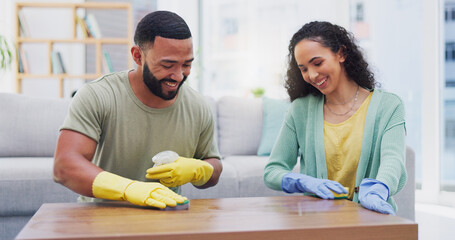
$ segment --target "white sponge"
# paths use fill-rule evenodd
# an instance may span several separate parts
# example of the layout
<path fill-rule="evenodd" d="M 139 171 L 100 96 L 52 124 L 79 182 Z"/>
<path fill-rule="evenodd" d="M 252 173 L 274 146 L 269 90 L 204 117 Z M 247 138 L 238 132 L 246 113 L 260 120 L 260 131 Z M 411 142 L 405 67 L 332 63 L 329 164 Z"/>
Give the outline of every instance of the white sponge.
<path fill-rule="evenodd" d="M 153 157 L 152 158 L 153 164 L 154 162 L 154 167 L 173 162 L 179 158 L 179 156 L 176 152 L 172 151 L 163 151 L 157 154 Z"/>

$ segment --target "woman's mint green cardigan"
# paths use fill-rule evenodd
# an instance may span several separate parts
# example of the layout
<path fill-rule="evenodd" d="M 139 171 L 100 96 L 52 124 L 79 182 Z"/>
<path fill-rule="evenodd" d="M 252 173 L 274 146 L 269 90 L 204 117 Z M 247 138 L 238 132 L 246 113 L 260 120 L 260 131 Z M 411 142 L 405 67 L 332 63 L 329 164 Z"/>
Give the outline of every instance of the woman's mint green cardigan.
<path fill-rule="evenodd" d="M 389 189 L 389 197 L 394 195 L 400 191 L 406 183 L 405 154 L 405 121 L 404 106 L 400 98 L 396 95 L 379 89 L 375 89 L 367 111 L 360 156 L 356 174 L 356 187 L 365 178 L 373 178 L 385 183 Z M 324 99 L 322 95 L 317 96 L 311 95 L 296 99 L 292 103 L 286 115 L 278 137 L 271 153 L 269 161 L 265 168 L 264 179 L 266 185 L 270 188 L 276 190 L 281 190 L 281 181 L 283 176 L 291 171 L 297 163 L 298 155 L 300 149 L 300 172 L 318 178 L 327 178 L 327 170 L 325 156 L 323 120 L 323 107 Z M 387 201 L 397 210 L 395 202 L 391 197 Z M 356 192 L 352 201 L 358 202 L 358 197 Z"/>

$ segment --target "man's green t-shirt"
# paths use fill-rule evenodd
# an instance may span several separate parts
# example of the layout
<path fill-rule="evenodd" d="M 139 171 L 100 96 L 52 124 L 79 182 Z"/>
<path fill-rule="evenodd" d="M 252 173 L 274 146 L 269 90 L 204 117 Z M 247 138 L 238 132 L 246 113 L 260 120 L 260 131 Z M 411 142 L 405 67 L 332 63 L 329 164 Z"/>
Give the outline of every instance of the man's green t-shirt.
<path fill-rule="evenodd" d="M 92 162 L 104 170 L 128 178 L 140 181 L 150 181 L 145 178 L 146 170 L 153 166 L 152 157 L 161 151 L 170 150 L 174 151 L 181 156 L 199 159 L 214 158 L 220 158 L 216 142 L 214 138 L 214 121 L 210 107 L 204 97 L 185 84 L 182 85 L 176 100 L 170 107 L 159 109 L 150 108 L 142 103 L 133 92 L 128 79 L 128 71 L 123 71 L 106 75 L 83 86 L 77 93 L 72 101 L 68 114 L 61 129 L 66 129 L 79 132 L 95 140 L 98 144 Z M 90 198 L 82 197 L 81 201 L 90 201 Z M 180 192 L 180 188 L 172 190 Z"/>

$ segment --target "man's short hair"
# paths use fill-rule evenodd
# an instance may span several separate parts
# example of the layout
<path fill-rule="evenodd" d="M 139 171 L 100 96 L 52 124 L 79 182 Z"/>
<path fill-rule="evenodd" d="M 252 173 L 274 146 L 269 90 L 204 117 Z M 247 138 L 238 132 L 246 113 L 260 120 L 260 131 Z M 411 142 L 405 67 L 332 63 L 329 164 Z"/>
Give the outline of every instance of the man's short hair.
<path fill-rule="evenodd" d="M 137 26 L 134 37 L 134 41 L 136 45 L 142 48 L 146 44 L 151 43 L 153 44 L 156 36 L 173 39 L 187 39 L 191 37 L 191 33 L 189 28 L 185 21 L 178 15 L 172 12 L 166 11 L 156 11 L 148 14 L 143 18 L 140 21 Z"/>

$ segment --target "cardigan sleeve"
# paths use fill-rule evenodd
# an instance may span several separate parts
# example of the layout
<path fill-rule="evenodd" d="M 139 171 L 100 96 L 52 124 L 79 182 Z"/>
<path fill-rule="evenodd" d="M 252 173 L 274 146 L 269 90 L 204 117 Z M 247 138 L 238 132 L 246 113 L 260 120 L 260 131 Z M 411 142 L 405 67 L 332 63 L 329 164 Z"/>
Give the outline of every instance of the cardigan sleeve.
<path fill-rule="evenodd" d="M 380 151 L 380 164 L 377 177 L 377 180 L 381 181 L 389 187 L 389 195 L 392 196 L 399 192 L 405 185 L 407 177 L 405 165 L 405 148 L 406 150 L 405 139 L 406 132 L 405 125 L 405 117 L 404 106 L 401 100 L 396 96 L 397 104 L 390 104 L 394 107 L 390 118 L 382 136 Z"/>
<path fill-rule="evenodd" d="M 276 190 L 281 190 L 281 181 L 284 175 L 292 171 L 295 166 L 297 162 L 298 154 L 298 145 L 294 122 L 291 112 L 292 111 L 288 111 L 275 144 L 272 150 L 269 161 L 265 167 L 264 174 L 264 183 L 270 188 Z"/>

